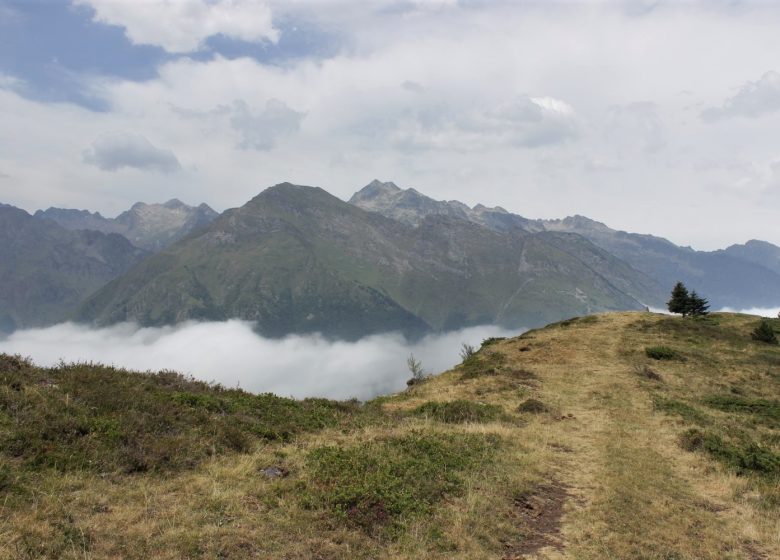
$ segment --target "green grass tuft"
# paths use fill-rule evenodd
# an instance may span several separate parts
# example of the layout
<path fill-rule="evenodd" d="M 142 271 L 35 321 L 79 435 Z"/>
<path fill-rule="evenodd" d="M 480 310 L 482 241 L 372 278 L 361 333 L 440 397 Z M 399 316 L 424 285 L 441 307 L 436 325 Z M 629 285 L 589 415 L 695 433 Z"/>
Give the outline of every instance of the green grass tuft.
<path fill-rule="evenodd" d="M 460 399 L 455 401 L 443 402 L 429 401 L 413 410 L 413 414 L 432 418 L 447 423 L 487 422 L 498 419 L 503 415 L 500 406 L 477 403 L 469 400 Z"/>
<path fill-rule="evenodd" d="M 743 414 L 747 414 L 751 415 L 763 423 L 775 427 L 780 427 L 780 401 L 745 397 L 734 395 L 716 395 L 705 398 L 703 402 L 708 406 L 722 411 Z"/>
<path fill-rule="evenodd" d="M 645 353 L 647 357 L 657 360 L 671 360 L 680 359 L 679 353 L 675 350 L 669 347 L 665 346 L 653 346 L 645 348 Z"/>

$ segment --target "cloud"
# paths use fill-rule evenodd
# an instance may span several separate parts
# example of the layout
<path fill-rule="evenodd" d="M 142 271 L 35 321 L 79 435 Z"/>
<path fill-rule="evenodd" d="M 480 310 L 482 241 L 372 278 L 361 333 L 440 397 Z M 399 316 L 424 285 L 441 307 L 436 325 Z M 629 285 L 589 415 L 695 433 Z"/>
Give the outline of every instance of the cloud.
<path fill-rule="evenodd" d="M 609 111 L 608 124 L 604 133 L 624 152 L 629 149 L 633 149 L 649 153 L 657 152 L 666 146 L 666 131 L 663 123 L 658 105 L 652 102 L 642 101 L 611 107 Z"/>
<path fill-rule="evenodd" d="M 198 50 L 207 38 L 218 34 L 231 38 L 255 43 L 263 41 L 277 42 L 280 33 L 273 25 L 271 9 L 264 1 L 255 0 L 75 0 L 77 4 L 87 5 L 95 9 L 94 20 L 102 23 L 124 27 L 127 37 L 135 44 L 156 45 L 172 53 L 185 53 Z"/>
<path fill-rule="evenodd" d="M 762 317 L 775 318 L 780 317 L 780 307 L 766 308 L 758 308 L 736 309 L 726 307 L 718 310 L 718 311 L 723 312 L 742 313 L 745 314 L 754 315 Z"/>
<path fill-rule="evenodd" d="M 573 108 L 564 101 L 550 97 L 531 97 L 523 95 L 514 96 L 483 107 L 464 107 L 459 104 L 442 101 L 441 96 L 418 89 L 414 92 L 425 98 L 405 104 L 401 102 L 397 107 L 386 106 L 384 114 L 370 113 L 367 119 L 354 125 L 354 132 L 372 137 L 374 150 L 392 146 L 408 152 L 416 150 L 469 151 L 486 151 L 497 147 L 530 149 L 563 143 L 578 136 L 579 126 Z M 403 86 L 403 90 L 410 91 L 409 86 Z"/>
<path fill-rule="evenodd" d="M 46 328 L 17 331 L 0 342 L 0 352 L 30 356 L 38 365 L 51 366 L 62 360 L 68 362 L 91 361 L 144 371 L 175 370 L 206 381 L 214 381 L 229 387 L 238 386 L 252 392 L 272 392 L 282 396 L 368 399 L 378 395 L 402 390 L 410 374 L 406 366 L 406 358 L 413 353 L 428 373 L 438 373 L 458 363 L 460 346 L 463 341 L 478 347 L 484 338 L 495 336 L 515 336 L 522 331 L 508 332 L 492 326 L 476 327 L 428 337 L 417 343 L 409 343 L 401 335 L 387 334 L 370 336 L 355 342 L 332 342 L 318 336 L 292 336 L 282 339 L 265 339 L 253 332 L 251 323 L 236 320 L 214 323 L 185 323 L 174 327 L 145 328 L 124 324 L 98 329 L 68 323 Z"/>
<path fill-rule="evenodd" d="M 702 119 L 706 122 L 712 122 L 726 118 L 739 116 L 749 118 L 755 118 L 780 110 L 780 74 L 774 71 L 768 71 L 757 81 L 749 81 L 742 86 L 737 94 L 727 99 L 721 107 L 713 107 L 701 112 Z"/>
<path fill-rule="evenodd" d="M 279 138 L 293 133 L 297 131 L 305 114 L 293 110 L 284 103 L 276 99 L 269 99 L 261 113 L 253 113 L 248 104 L 242 100 L 235 101 L 232 107 L 231 126 L 242 136 L 239 145 L 242 149 L 250 149 L 262 151 L 267 151 L 272 149 Z"/>
<path fill-rule="evenodd" d="M 171 150 L 158 148 L 143 136 L 130 133 L 114 133 L 101 136 L 93 142 L 91 147 L 83 153 L 83 161 L 88 164 L 93 165 L 104 171 L 115 171 L 125 168 L 133 168 L 143 170 L 151 170 L 166 173 L 171 173 L 182 169 L 179 161 Z"/>

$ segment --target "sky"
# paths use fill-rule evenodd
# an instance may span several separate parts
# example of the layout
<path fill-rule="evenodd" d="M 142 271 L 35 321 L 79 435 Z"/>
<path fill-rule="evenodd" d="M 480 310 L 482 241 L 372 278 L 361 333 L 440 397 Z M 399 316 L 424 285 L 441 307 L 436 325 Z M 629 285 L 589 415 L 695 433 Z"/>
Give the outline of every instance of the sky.
<path fill-rule="evenodd" d="M 205 202 L 219 211 L 241 205 L 265 188 L 284 181 L 319 186 L 344 199 L 375 178 L 415 189 L 435 198 L 500 206 L 530 218 L 556 218 L 579 213 L 623 230 L 664 236 L 679 244 L 710 250 L 756 238 L 780 244 L 780 3 L 727 1 L 538 2 L 513 0 L 0 0 L 0 201 L 32 211 L 51 206 L 85 208 L 113 217 L 137 201 L 160 202 L 176 197 L 191 204 Z"/>

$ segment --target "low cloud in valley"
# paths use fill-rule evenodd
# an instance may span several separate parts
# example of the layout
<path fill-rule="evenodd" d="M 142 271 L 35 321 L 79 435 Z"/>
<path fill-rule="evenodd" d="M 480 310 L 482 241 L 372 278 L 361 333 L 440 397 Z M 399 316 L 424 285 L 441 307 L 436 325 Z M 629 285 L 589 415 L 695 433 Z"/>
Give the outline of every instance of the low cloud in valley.
<path fill-rule="evenodd" d="M 495 336 L 514 336 L 523 331 L 508 332 L 495 326 L 475 327 L 427 337 L 416 343 L 407 342 L 402 335 L 393 333 L 369 336 L 355 342 L 330 341 L 316 335 L 292 336 L 281 339 L 268 339 L 257 335 L 249 322 L 231 320 L 226 322 L 188 323 L 172 327 L 146 328 L 125 324 L 99 329 L 67 323 L 45 328 L 18 331 L 0 342 L 0 351 L 30 357 L 37 365 L 52 366 L 60 362 L 97 362 L 144 371 L 175 370 L 202 380 L 217 382 L 228 387 L 239 387 L 252 392 L 272 392 L 283 396 L 367 399 L 382 394 L 402 390 L 410 375 L 405 362 L 410 353 L 420 360 L 427 373 L 438 373 L 460 362 L 459 352 L 463 341 L 478 347 L 484 338 Z"/>

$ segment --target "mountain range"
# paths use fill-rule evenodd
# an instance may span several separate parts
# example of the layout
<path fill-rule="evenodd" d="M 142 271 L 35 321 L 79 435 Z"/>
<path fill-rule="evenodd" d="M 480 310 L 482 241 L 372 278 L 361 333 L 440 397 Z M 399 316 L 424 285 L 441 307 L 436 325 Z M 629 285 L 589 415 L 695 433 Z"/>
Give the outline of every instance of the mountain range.
<path fill-rule="evenodd" d="M 283 183 L 265 190 L 243 206 L 218 214 L 205 204 L 192 208 L 175 199 L 164 204 L 137 204 L 113 220 L 88 211 L 51 208 L 31 215 L 6 205 L 0 213 L 0 241 L 4 246 L 0 268 L 0 315 L 6 330 L 70 319 L 102 325 L 131 320 L 144 325 L 165 325 L 187 320 L 217 320 L 239 318 L 255 322 L 258 331 L 268 337 L 317 331 L 332 337 L 352 339 L 372 333 L 397 330 L 411 336 L 487 323 L 513 328 L 535 326 L 565 317 L 598 311 L 663 307 L 671 286 L 679 279 L 709 298 L 714 308 L 777 305 L 780 300 L 780 248 L 758 240 L 712 252 L 695 251 L 654 236 L 621 232 L 579 215 L 559 220 L 532 220 L 496 207 L 470 206 L 456 201 L 436 201 L 412 189 L 402 189 L 392 183 L 373 181 L 345 202 L 319 188 Z"/>
<path fill-rule="evenodd" d="M 89 230 L 121 234 L 137 247 L 150 251 L 158 251 L 178 240 L 194 229 L 207 224 L 214 220 L 219 214 L 205 204 L 194 207 L 185 204 L 176 198 L 162 204 L 148 204 L 141 202 L 135 204 L 129 209 L 115 218 L 105 218 L 98 212 L 50 207 L 46 210 L 40 210 L 35 213 L 34 217 L 49 219 L 70 230 Z"/>

